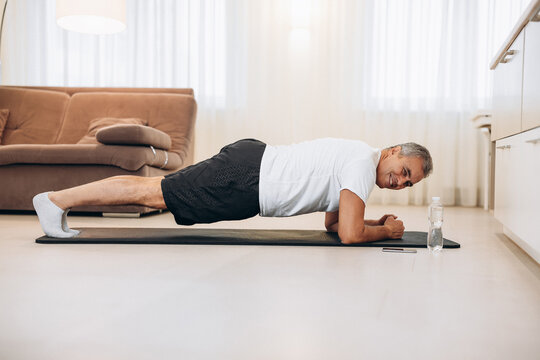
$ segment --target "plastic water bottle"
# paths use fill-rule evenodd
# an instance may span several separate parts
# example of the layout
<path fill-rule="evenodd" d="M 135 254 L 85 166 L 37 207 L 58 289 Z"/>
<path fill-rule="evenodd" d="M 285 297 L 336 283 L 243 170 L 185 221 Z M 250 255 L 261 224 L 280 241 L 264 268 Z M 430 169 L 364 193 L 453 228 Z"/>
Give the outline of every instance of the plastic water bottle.
<path fill-rule="evenodd" d="M 431 253 L 438 253 L 442 250 L 443 246 L 442 223 L 443 225 L 443 207 L 439 197 L 432 197 L 432 201 L 428 208 L 429 230 L 427 238 L 427 246 Z"/>

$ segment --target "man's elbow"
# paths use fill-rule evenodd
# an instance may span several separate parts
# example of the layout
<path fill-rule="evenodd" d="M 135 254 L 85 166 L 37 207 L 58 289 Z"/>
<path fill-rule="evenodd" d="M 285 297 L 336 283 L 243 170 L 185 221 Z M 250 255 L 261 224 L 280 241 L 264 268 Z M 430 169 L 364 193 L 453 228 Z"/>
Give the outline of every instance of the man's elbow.
<path fill-rule="evenodd" d="M 346 245 L 366 242 L 368 240 L 365 235 L 365 227 L 361 229 L 350 230 L 346 231 L 347 230 L 341 230 L 341 228 L 338 232 L 338 235 L 340 239 L 342 244 L 346 244 Z"/>

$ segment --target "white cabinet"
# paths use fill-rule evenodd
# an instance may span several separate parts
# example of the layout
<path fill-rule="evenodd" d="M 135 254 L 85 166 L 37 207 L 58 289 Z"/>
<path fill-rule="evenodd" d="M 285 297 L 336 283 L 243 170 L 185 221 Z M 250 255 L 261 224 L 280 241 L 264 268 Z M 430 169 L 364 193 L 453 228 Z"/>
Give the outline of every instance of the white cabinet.
<path fill-rule="evenodd" d="M 521 200 L 518 206 L 519 211 L 522 215 L 518 223 L 520 226 L 513 231 L 522 239 L 528 242 L 535 250 L 535 259 L 540 263 L 540 231 L 537 225 L 540 217 L 540 189 L 539 185 L 540 173 L 540 127 L 535 129 L 519 134 L 520 154 L 520 172 L 522 176 L 520 183 L 519 197 Z"/>
<path fill-rule="evenodd" d="M 522 130 L 528 130 L 540 126 L 540 15 L 531 20 L 527 25 L 525 29 L 525 46 L 523 76 L 523 93 L 522 116 Z"/>
<path fill-rule="evenodd" d="M 492 141 L 495 141 L 494 215 L 502 223 L 504 233 L 508 236 L 540 264 L 540 230 L 536 224 L 540 218 L 540 37 L 540 0 L 532 0 L 505 42 L 497 53 L 489 67 L 494 70 Z"/>
<path fill-rule="evenodd" d="M 522 86 L 523 54 L 523 45 L 524 37 L 522 32 L 511 46 L 495 69 L 494 77 L 493 104 L 492 141 L 500 139 L 517 133 L 521 131 L 521 108 Z"/>
<path fill-rule="evenodd" d="M 540 128 L 536 128 L 501 140 L 496 142 L 495 189 L 495 203 L 494 216 L 503 224 L 505 234 L 511 238 L 540 264 L 540 231 L 537 224 L 540 213 L 540 188 L 538 184 L 540 177 Z"/>

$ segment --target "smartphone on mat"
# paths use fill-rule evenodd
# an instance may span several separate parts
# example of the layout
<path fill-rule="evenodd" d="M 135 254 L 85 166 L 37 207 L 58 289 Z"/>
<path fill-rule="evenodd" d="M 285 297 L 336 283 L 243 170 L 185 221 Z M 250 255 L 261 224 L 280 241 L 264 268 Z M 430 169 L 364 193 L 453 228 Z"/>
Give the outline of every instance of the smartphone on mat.
<path fill-rule="evenodd" d="M 386 247 L 381 250 L 384 252 L 389 252 L 406 253 L 417 253 L 417 250 L 415 249 L 394 248 L 390 248 Z"/>

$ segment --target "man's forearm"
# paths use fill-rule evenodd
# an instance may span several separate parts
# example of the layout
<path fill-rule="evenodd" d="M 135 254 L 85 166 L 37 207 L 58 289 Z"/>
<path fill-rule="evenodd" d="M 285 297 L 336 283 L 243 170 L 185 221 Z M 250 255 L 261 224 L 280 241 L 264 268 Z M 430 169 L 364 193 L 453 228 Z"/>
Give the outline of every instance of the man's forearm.
<path fill-rule="evenodd" d="M 364 219 L 364 224 L 370 226 L 380 226 L 379 220 L 372 220 L 366 219 L 365 221 Z"/>
<path fill-rule="evenodd" d="M 365 224 L 366 229 L 367 227 L 374 228 L 384 228 L 384 226 L 379 224 L 378 220 L 365 220 L 364 224 Z M 326 227 L 327 231 L 332 232 L 338 232 L 339 226 L 339 222 L 336 222 L 332 224 L 326 224 Z M 379 234 L 382 230 L 386 236 L 388 235 L 387 232 L 383 231 L 384 229 L 372 229 L 370 230 L 366 230 L 371 234 L 377 234 L 373 236 L 384 236 Z M 379 239 L 382 239 L 387 238 L 383 237 Z M 376 241 L 374 240 L 366 240 L 369 241 Z"/>
<path fill-rule="evenodd" d="M 389 229 L 384 225 L 379 225 L 375 226 L 365 225 L 363 231 L 354 234 L 340 233 L 340 240 L 345 244 L 363 243 L 386 239 L 390 237 Z"/>
<path fill-rule="evenodd" d="M 361 243 L 364 242 L 370 242 L 389 238 L 389 232 L 387 227 L 383 225 L 369 225 L 366 220 L 366 225 L 364 228 L 364 233 L 360 239 L 357 241 Z"/>
<path fill-rule="evenodd" d="M 325 224 L 328 232 L 338 232 L 338 223 L 337 221 L 334 223 L 329 223 Z M 382 226 L 379 224 L 379 220 L 364 220 L 364 224 L 368 226 Z"/>

